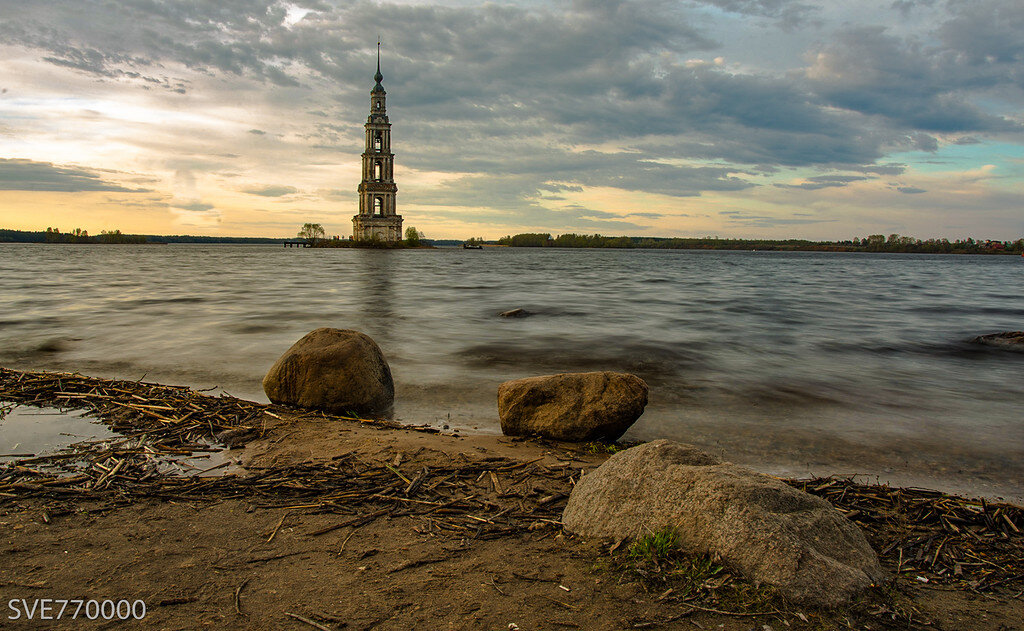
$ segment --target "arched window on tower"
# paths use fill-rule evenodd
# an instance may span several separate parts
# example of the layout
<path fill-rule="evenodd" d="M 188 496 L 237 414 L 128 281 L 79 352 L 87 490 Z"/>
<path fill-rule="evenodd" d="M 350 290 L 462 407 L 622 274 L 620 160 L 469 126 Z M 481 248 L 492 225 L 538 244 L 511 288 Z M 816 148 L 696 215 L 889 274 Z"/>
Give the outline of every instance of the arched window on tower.
<path fill-rule="evenodd" d="M 382 136 L 380 132 L 377 132 L 374 137 L 373 146 L 374 150 L 379 151 L 382 149 Z"/>
<path fill-rule="evenodd" d="M 373 215 L 383 215 L 383 197 L 375 197 L 373 204 Z"/>
<path fill-rule="evenodd" d="M 373 176 L 376 181 L 380 181 L 383 179 L 383 175 L 382 162 L 378 161 L 374 163 L 374 172 Z"/>
<path fill-rule="evenodd" d="M 382 108 L 382 104 L 381 101 L 377 101 L 376 104 L 376 109 L 379 110 Z"/>

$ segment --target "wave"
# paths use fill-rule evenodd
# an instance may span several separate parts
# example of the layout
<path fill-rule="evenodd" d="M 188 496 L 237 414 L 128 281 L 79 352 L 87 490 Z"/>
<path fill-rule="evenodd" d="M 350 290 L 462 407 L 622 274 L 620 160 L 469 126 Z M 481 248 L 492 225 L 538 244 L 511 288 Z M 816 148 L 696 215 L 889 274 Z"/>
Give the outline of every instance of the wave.
<path fill-rule="evenodd" d="M 242 334 L 254 334 L 286 331 L 290 327 L 280 324 L 231 324 L 225 327 L 229 331 Z"/>
<path fill-rule="evenodd" d="M 123 300 L 118 301 L 118 306 L 131 308 L 138 306 L 145 306 L 171 304 L 196 304 L 210 301 L 209 298 L 198 296 L 180 296 L 182 297 L 160 298 L 139 298 Z"/>
<path fill-rule="evenodd" d="M 587 371 L 606 370 L 635 373 L 650 383 L 661 383 L 706 364 L 707 358 L 703 352 L 674 345 L 664 345 L 632 341 L 624 343 L 608 337 L 601 340 L 572 341 L 561 338 L 533 338 L 526 343 L 522 340 L 476 344 L 455 353 L 464 362 L 477 367 L 512 366 L 528 368 L 532 371 Z"/>

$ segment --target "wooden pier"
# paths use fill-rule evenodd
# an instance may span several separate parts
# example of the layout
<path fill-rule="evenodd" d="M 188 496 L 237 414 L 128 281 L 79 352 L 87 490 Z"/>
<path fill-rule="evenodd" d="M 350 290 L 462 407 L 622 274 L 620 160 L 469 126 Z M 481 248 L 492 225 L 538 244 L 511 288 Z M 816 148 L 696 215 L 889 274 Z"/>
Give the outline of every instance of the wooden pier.
<path fill-rule="evenodd" d="M 308 248 L 313 245 L 307 240 L 302 239 L 300 240 L 290 240 L 284 241 L 284 247 L 288 248 L 293 247 L 299 247 Z"/>

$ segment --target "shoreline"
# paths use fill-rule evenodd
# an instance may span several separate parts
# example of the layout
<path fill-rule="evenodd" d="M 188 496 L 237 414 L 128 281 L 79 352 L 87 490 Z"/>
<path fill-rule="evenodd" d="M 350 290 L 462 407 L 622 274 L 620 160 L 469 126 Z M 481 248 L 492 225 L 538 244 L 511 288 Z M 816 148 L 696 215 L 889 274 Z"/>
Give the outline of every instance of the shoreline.
<path fill-rule="evenodd" d="M 852 477 L 864 483 L 930 489 L 967 498 L 983 498 L 989 501 L 1024 505 L 1024 489 L 1012 474 L 1020 467 L 1011 454 L 964 449 L 946 435 L 900 440 L 899 436 L 866 441 L 852 435 L 831 432 L 833 428 L 770 426 L 749 421 L 736 421 L 723 426 L 717 419 L 722 414 L 718 408 L 685 413 L 689 437 L 674 437 L 643 425 L 654 413 L 666 418 L 668 406 L 656 402 L 648 405 L 647 411 L 625 437 L 626 441 L 639 442 L 668 438 L 694 444 L 721 457 L 775 477 L 797 479 L 833 476 Z M 411 390 L 406 383 L 399 395 L 403 409 L 392 418 L 400 424 L 422 425 L 463 435 L 501 436 L 496 410 L 490 402 L 485 405 L 460 399 L 459 408 L 444 407 L 446 397 L 460 397 L 458 392 L 445 390 L 443 394 L 423 396 L 422 387 Z M 154 377 L 162 382 L 188 383 L 190 388 L 196 388 L 186 369 L 172 372 L 158 371 Z M 262 405 L 270 404 L 265 397 L 258 399 L 236 383 L 214 389 Z M 40 369 L 26 362 L 14 362 L 7 365 L 16 370 L 60 372 L 53 362 Z M 116 375 L 128 371 L 122 369 L 104 377 L 123 380 L 146 379 L 148 374 Z"/>
<path fill-rule="evenodd" d="M 559 628 L 672 628 L 672 621 L 685 619 L 726 629 L 749 629 L 752 622 L 803 629 L 838 623 L 837 614 L 796 607 L 769 613 L 722 614 L 730 601 L 680 599 L 637 579 L 599 568 L 617 556 L 560 530 L 560 514 L 575 479 L 601 463 L 614 448 L 499 436 L 445 434 L 433 429 L 263 405 L 156 384 L 93 379 L 66 373 L 21 373 L 0 368 L 0 398 L 7 400 L 20 383 L 24 399 L 42 403 L 45 382 L 60 382 L 48 400 L 92 409 L 103 421 L 138 437 L 149 431 L 163 451 L 194 444 L 199 430 L 223 436 L 221 427 L 254 426 L 227 454 L 244 467 L 231 475 L 190 477 L 147 474 L 132 461 L 142 442 L 94 450 L 69 483 L 43 471 L 39 461 L 0 468 L 0 519 L 4 524 L 7 567 L 0 571 L 0 585 L 9 598 L 116 595 L 145 597 L 153 614 L 140 625 L 149 629 L 231 625 L 249 628 L 303 628 L 290 613 L 336 628 L 507 628 L 511 622 L 523 629 Z M 892 587 L 917 610 L 917 621 L 936 621 L 962 629 L 987 629 L 998 622 L 1010 629 L 1024 617 L 1024 537 L 1024 509 L 908 489 L 854 484 L 838 478 L 792 483 L 827 498 L 865 529 L 888 571 L 900 576 Z M 888 607 L 876 593 L 841 615 L 877 629 L 886 616 L 870 614 Z"/>
<path fill-rule="evenodd" d="M 1006 240 L 959 238 L 951 242 L 948 238 L 921 239 L 897 234 L 879 235 L 832 241 L 795 238 L 781 239 L 752 238 L 624 236 L 619 237 L 570 233 L 554 236 L 547 233 L 524 233 L 506 236 L 489 242 L 463 239 L 416 239 L 416 245 L 405 245 L 406 241 L 391 242 L 355 241 L 349 239 L 318 237 L 273 237 L 125 234 L 118 230 L 91 236 L 79 229 L 62 234 L 59 229 L 31 231 L 0 228 L 0 243 L 93 244 L 165 244 L 169 243 L 236 244 L 268 244 L 288 246 L 289 242 L 307 241 L 306 247 L 328 248 L 431 249 L 438 246 L 459 248 L 469 242 L 490 248 L 507 247 L 579 249 L 646 249 L 738 251 L 902 253 L 945 254 L 981 254 L 1024 255 L 1024 239 Z"/>
<path fill-rule="evenodd" d="M 786 461 L 773 461 L 762 456 L 772 444 L 755 445 L 749 449 L 734 452 L 728 444 L 713 444 L 693 443 L 698 447 L 725 459 L 775 477 L 795 482 L 833 477 L 854 481 L 867 486 L 882 486 L 919 489 L 974 501 L 983 500 L 993 504 L 1005 504 L 1024 507 L 1024 499 L 1014 496 L 997 495 L 1006 490 L 996 488 L 989 494 L 977 490 L 987 481 L 974 476 L 962 481 L 957 476 L 937 477 L 913 470 L 903 471 L 865 472 L 846 463 L 831 464 L 821 460 L 801 465 Z M 351 418 L 312 410 L 284 407 L 269 402 L 237 397 L 220 388 L 196 389 L 192 386 L 145 382 L 145 374 L 137 380 L 86 376 L 81 373 L 52 370 L 32 370 L 0 366 L 0 401 L 3 401 L 5 374 L 38 375 L 67 375 L 99 383 L 131 383 L 196 393 L 217 392 L 220 398 L 234 400 L 247 407 L 251 414 L 276 409 L 304 418 L 310 416 L 324 418 L 353 420 Z M 459 421 L 456 417 L 445 423 L 439 415 L 425 423 L 412 422 L 408 414 L 401 418 L 360 419 L 360 422 L 387 428 L 419 431 L 435 435 L 440 439 L 447 436 L 495 447 L 496 441 L 509 440 L 520 442 L 521 438 L 504 436 L 496 426 L 481 428 L 471 422 Z M 77 397 L 50 400 L 58 407 L 85 410 L 88 416 L 90 407 L 77 405 Z M 665 437 L 661 436 L 634 438 L 628 434 L 618 442 L 630 446 Z M 310 433 L 293 442 L 329 448 L 329 445 L 319 445 L 315 435 Z M 582 446 L 577 445 L 575 450 L 593 448 L 594 443 Z M 574 452 L 572 442 L 561 444 Z M 27 403 L 45 406 L 46 400 Z M 870 451 L 872 447 L 864 444 L 861 451 Z M 701 426 L 702 436 L 709 428 Z M 539 439 L 553 445 L 556 441 Z M 100 417 L 99 422 L 110 425 Z"/>

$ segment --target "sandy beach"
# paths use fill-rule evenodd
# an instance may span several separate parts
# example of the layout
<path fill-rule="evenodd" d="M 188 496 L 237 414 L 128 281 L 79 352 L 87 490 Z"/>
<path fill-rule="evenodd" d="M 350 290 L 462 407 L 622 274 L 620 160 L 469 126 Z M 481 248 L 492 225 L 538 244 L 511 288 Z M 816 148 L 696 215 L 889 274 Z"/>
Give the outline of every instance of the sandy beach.
<path fill-rule="evenodd" d="M 728 629 L 1021 629 L 1023 575 L 995 575 L 966 562 L 956 577 L 915 569 L 928 567 L 882 549 L 888 538 L 913 534 L 930 536 L 950 550 L 976 539 L 990 542 L 973 550 L 991 565 L 1021 566 L 1022 536 L 1005 526 L 997 532 L 955 535 L 922 522 L 906 524 L 906 532 L 871 526 L 866 533 L 895 582 L 875 589 L 843 611 L 819 611 L 770 599 L 743 600 L 751 592 L 739 576 L 716 588 L 712 580 L 693 594 L 671 572 L 649 575 L 628 571 L 627 545 L 616 549 L 564 533 L 558 518 L 575 481 L 608 458 L 608 447 L 480 435 L 467 436 L 241 402 L 259 414 L 259 428 L 226 453 L 225 466 L 196 477 L 153 475 L 139 477 L 127 467 L 105 476 L 85 467 L 71 484 L 34 464 L 8 465 L 0 472 L 0 516 L 4 563 L 0 573 L 6 628 L 38 628 L 47 622 L 27 619 L 26 608 L 43 599 L 143 600 L 146 617 L 128 622 L 75 622 L 105 628 L 117 625 L 157 629 L 226 628 L 267 629 L 627 629 L 631 628 Z M 81 387 L 63 377 L 63 401 L 85 406 L 87 396 L 112 397 L 139 384 L 80 378 Z M 97 411 L 134 405 L 151 416 L 174 415 L 136 393 L 122 402 L 108 400 Z M 181 389 L 176 391 L 195 407 L 236 403 Z M 45 375 L 4 370 L 4 398 L 10 399 L 15 383 Z M 882 495 L 881 487 L 848 486 L 842 497 Z M 229 422 L 226 411 L 191 416 L 202 423 Z M 840 505 L 845 513 L 874 519 L 865 498 L 861 511 Z M 932 507 L 964 500 L 934 494 Z M 1020 515 L 1019 509 L 1006 506 L 1000 514 Z"/>

